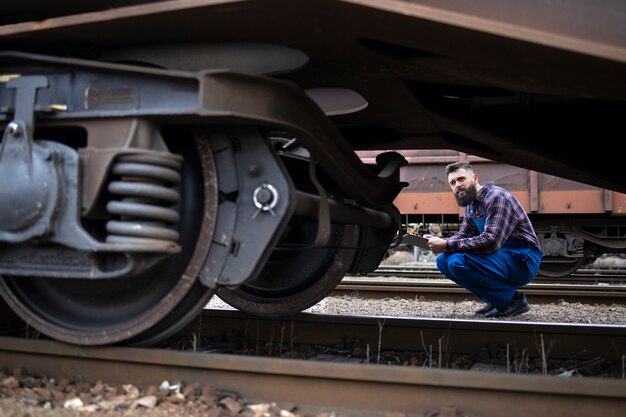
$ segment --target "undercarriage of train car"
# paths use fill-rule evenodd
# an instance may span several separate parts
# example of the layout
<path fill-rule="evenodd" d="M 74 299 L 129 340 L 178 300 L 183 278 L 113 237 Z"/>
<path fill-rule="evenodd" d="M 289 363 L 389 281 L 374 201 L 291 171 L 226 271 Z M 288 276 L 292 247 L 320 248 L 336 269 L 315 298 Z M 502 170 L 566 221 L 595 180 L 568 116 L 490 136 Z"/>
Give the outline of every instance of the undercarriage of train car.
<path fill-rule="evenodd" d="M 494 9 L 482 1 L 463 2 L 318 0 L 313 2 L 201 0 L 8 3 L 0 12 L 0 179 L 0 295 L 27 324 L 53 338 L 83 345 L 148 344 L 168 336 L 191 320 L 214 294 L 240 310 L 256 315 L 279 316 L 302 311 L 331 292 L 344 275 L 375 270 L 390 246 L 397 243 L 403 213 L 395 202 L 405 184 L 399 169 L 407 162 L 400 150 L 450 149 L 624 193 L 621 153 L 608 151 L 625 136 L 622 115 L 626 106 L 626 39 L 623 35 L 623 6 L 614 1 L 589 7 L 586 2 L 515 1 Z M 560 229 L 543 234 L 553 254 L 570 264 L 581 253 L 575 235 Z M 364 164 L 354 152 L 383 149 L 374 161 Z M 596 237 L 613 232 L 593 229 L 589 234 Z"/>
<path fill-rule="evenodd" d="M 596 217 L 589 218 L 561 218 L 549 220 L 534 221 L 533 225 L 541 243 L 544 256 L 539 270 L 539 274 L 550 277 L 562 277 L 573 273 L 582 267 L 591 264 L 603 254 L 621 254 L 626 252 L 626 228 L 622 219 Z"/>
<path fill-rule="evenodd" d="M 530 213 L 530 217 L 540 242 L 544 254 L 538 271 L 538 275 L 555 278 L 563 277 L 574 273 L 579 269 L 590 265 L 603 255 L 614 256 L 626 253 L 626 228 L 622 219 L 599 214 L 589 214 L 582 216 L 570 216 L 556 217 L 537 215 Z M 449 214 L 431 215 L 413 215 L 403 215 L 404 223 L 403 228 L 412 233 L 422 234 L 427 233 L 445 237 L 449 237 L 457 233 L 460 225 L 460 220 L 458 216 Z M 401 246 L 390 249 L 390 252 L 409 249 Z M 421 254 L 415 253 L 415 257 L 418 261 Z M 416 251 L 410 248 L 411 253 Z"/>
<path fill-rule="evenodd" d="M 359 273 L 374 270 L 397 235 L 400 216 L 392 202 L 404 185 L 399 179 L 399 168 L 407 161 L 394 151 L 380 155 L 377 165 L 364 165 L 331 124 L 320 105 L 292 84 L 265 77 L 220 70 L 194 73 L 20 53 L 1 54 L 0 113 L 3 131 L 0 153 L 0 293 L 11 308 L 32 327 L 58 340 L 87 345 L 118 343 L 149 344 L 170 335 L 196 316 L 215 292 L 233 306 L 257 315 L 278 316 L 297 313 L 323 299 L 347 273 Z"/>

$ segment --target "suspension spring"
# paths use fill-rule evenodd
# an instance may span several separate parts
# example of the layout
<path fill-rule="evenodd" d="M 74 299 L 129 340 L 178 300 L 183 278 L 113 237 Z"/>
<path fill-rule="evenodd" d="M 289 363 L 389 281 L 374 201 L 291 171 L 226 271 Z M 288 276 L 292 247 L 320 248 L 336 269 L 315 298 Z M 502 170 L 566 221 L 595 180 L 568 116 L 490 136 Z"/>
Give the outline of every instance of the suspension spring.
<path fill-rule="evenodd" d="M 182 157 L 176 155 L 135 154 L 119 156 L 112 167 L 113 179 L 108 186 L 108 191 L 118 200 L 108 201 L 107 210 L 115 218 L 107 222 L 106 227 L 108 234 L 105 242 L 112 243 L 138 245 L 152 248 L 179 242 L 179 233 L 174 229 L 179 220 L 179 214 L 173 207 L 180 201 L 180 194 L 174 187 L 180 182 L 181 174 Z"/>

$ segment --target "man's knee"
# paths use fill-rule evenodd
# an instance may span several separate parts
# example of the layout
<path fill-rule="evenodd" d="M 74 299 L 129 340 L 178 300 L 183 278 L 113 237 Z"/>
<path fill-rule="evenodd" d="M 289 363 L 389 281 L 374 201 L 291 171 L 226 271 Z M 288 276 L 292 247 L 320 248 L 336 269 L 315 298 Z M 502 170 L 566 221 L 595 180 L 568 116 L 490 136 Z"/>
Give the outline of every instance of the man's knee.
<path fill-rule="evenodd" d="M 461 270 L 466 268 L 462 253 L 454 253 L 450 254 L 446 253 L 441 253 L 437 258 L 437 266 L 440 271 L 449 278 L 456 277 Z"/>
<path fill-rule="evenodd" d="M 444 273 L 448 270 L 447 263 L 447 259 L 448 257 L 446 253 L 440 253 L 436 258 L 436 263 L 437 267 L 440 271 Z"/>
<path fill-rule="evenodd" d="M 467 264 L 464 257 L 462 253 L 455 253 L 448 257 L 447 264 L 448 268 L 454 273 L 458 273 L 461 269 L 463 270 L 467 270 Z"/>

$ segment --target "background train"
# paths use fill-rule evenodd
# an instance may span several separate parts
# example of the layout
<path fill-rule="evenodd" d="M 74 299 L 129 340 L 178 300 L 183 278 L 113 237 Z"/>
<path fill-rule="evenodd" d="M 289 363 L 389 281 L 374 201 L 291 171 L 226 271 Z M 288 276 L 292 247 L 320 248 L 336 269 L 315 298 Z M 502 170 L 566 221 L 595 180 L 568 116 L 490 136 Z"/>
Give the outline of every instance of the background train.
<path fill-rule="evenodd" d="M 409 163 L 401 169 L 400 178 L 408 184 L 394 201 L 403 216 L 404 224 L 420 233 L 441 233 L 444 237 L 457 232 L 463 212 L 457 205 L 446 181 L 445 166 L 460 159 L 471 162 L 479 176 L 481 184 L 491 181 L 511 191 L 519 200 L 529 215 L 541 242 L 544 256 L 539 273 L 545 276 L 558 277 L 572 273 L 580 267 L 590 263 L 603 254 L 609 253 L 614 254 L 626 252 L 626 194 L 616 192 L 513 166 L 451 150 L 413 150 L 400 152 Z M 359 151 L 358 154 L 365 163 L 373 163 L 378 152 L 372 151 Z"/>
<path fill-rule="evenodd" d="M 438 168 L 422 179 L 402 170 L 407 161 L 398 151 L 449 149 L 626 194 L 622 152 L 616 151 L 626 135 L 626 27 L 626 3 L 613 1 L 490 0 L 444 1 L 420 0 L 275 0 L 253 1 L 205 0 L 103 0 L 86 2 L 26 0 L 4 4 L 0 16 L 0 296 L 26 323 L 49 337 L 80 345 L 149 344 L 169 336 L 191 320 L 214 294 L 246 313 L 275 317 L 294 314 L 321 300 L 347 275 L 375 270 L 401 227 L 406 189 L 409 208 L 425 215 L 454 209 Z M 501 184 L 523 194 L 530 213 L 560 216 L 569 210 L 581 219 L 576 223 L 548 223 L 542 235 L 552 261 L 546 272 L 559 275 L 612 244 L 623 244 L 623 219 L 613 215 L 622 208 L 623 196 L 590 191 L 589 200 L 601 198 L 598 209 L 548 207 L 546 175 L 524 174 Z M 376 156 L 374 164 L 364 164 L 354 151 L 391 149 Z M 440 189 L 441 201 L 428 207 L 431 186 Z M 480 169 L 481 179 L 493 178 L 486 163 Z"/>

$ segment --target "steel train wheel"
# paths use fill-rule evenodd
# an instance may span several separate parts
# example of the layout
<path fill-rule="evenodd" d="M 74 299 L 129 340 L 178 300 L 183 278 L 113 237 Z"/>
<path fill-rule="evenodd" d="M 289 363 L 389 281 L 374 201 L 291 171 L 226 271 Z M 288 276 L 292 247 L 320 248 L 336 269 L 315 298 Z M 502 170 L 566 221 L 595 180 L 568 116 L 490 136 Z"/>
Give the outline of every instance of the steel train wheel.
<path fill-rule="evenodd" d="M 358 239 L 358 226 L 350 225 L 332 225 L 332 233 L 330 247 L 298 250 L 275 250 L 271 255 L 260 276 L 253 281 L 232 289 L 224 287 L 218 289 L 216 293 L 223 301 L 239 310 L 253 315 L 267 317 L 279 317 L 291 315 L 302 311 L 316 304 L 329 294 L 341 281 L 351 264 L 355 253 L 354 249 L 341 248 L 332 246 L 356 246 Z M 311 223 L 292 223 L 283 241 L 313 241 L 318 225 Z"/>
<path fill-rule="evenodd" d="M 10 306 L 32 327 L 53 338 L 75 344 L 90 345 L 99 345 L 123 342 L 138 345 L 151 343 L 169 335 L 184 325 L 200 311 L 212 295 L 213 291 L 201 285 L 197 277 L 208 251 L 214 230 L 217 207 L 217 182 L 215 169 L 208 143 L 202 135 L 196 135 L 194 140 L 186 140 L 179 135 L 175 140 L 166 140 L 172 152 L 182 154 L 184 158 L 182 172 L 179 233 L 182 252 L 169 257 L 140 275 L 121 279 L 89 281 L 84 280 L 13 277 L 7 276 L 0 279 L 0 291 Z"/>
<path fill-rule="evenodd" d="M 568 258 L 564 258 L 563 262 L 547 262 L 545 261 L 541 263 L 537 274 L 544 276 L 554 278 L 562 277 L 573 273 L 577 271 L 585 262 L 587 258 L 574 258 L 573 260 Z"/>

